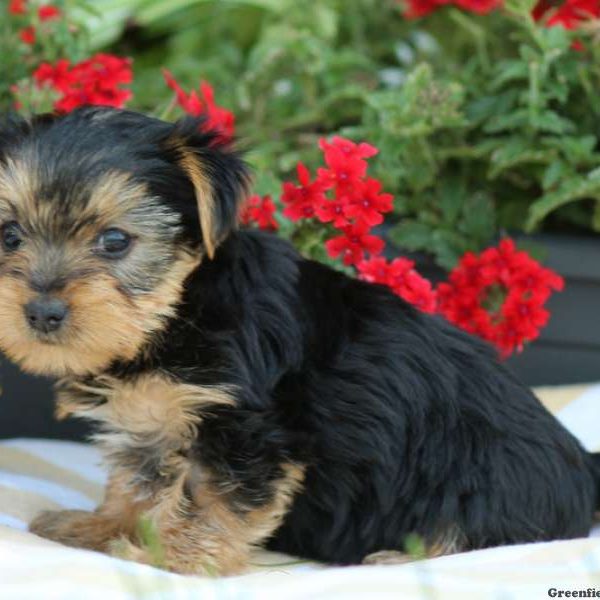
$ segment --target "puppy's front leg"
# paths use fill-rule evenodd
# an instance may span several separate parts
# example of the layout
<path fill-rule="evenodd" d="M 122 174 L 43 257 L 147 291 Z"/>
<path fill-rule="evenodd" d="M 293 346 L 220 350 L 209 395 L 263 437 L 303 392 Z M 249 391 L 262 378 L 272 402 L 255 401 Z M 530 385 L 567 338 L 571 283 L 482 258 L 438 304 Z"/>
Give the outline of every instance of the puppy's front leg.
<path fill-rule="evenodd" d="M 267 538 L 278 528 L 291 503 L 294 493 L 300 489 L 304 474 L 303 467 L 285 463 L 282 467 L 283 476 L 272 482 L 272 496 L 259 506 L 244 504 L 242 496 L 224 487 L 204 484 L 195 486 L 188 476 L 183 475 L 170 487 L 162 490 L 156 499 L 154 506 L 143 514 L 152 529 L 158 546 L 150 549 L 134 538 L 123 538 L 111 544 L 111 553 L 119 557 L 155 565 L 178 573 L 216 575 L 227 575 L 241 572 L 247 567 L 250 551 Z"/>
<path fill-rule="evenodd" d="M 128 484 L 125 474 L 116 472 L 110 478 L 107 486 L 103 503 L 93 512 L 79 510 L 45 511 L 39 514 L 29 525 L 29 530 L 39 536 L 71 546 L 100 551 L 108 551 L 113 541 L 124 535 L 130 536 L 134 534 L 140 514 L 150 505 L 148 500 L 140 500 L 136 497 L 135 492 Z"/>

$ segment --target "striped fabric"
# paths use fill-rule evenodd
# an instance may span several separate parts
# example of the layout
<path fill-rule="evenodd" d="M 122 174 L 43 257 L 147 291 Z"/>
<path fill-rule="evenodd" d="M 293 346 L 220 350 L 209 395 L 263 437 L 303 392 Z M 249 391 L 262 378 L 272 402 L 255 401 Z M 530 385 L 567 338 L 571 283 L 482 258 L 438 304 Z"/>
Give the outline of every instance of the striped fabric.
<path fill-rule="evenodd" d="M 361 598 L 444 599 L 531 599 L 548 597 L 548 590 L 597 590 L 600 598 L 600 540 L 596 531 L 587 539 L 505 547 L 444 557 L 400 566 L 369 566 L 346 568 L 332 568 L 262 551 L 255 553 L 250 573 L 242 576 L 218 579 L 180 576 L 92 552 L 67 548 L 28 533 L 25 526 L 42 509 L 76 508 L 90 510 L 99 502 L 106 477 L 95 449 L 87 445 L 65 442 L 17 439 L 0 443 L 0 599 L 62 600 L 191 598 L 196 599 L 256 600 Z M 541 389 L 539 393 L 544 402 L 581 440 L 589 450 L 600 450 L 600 385 Z"/>

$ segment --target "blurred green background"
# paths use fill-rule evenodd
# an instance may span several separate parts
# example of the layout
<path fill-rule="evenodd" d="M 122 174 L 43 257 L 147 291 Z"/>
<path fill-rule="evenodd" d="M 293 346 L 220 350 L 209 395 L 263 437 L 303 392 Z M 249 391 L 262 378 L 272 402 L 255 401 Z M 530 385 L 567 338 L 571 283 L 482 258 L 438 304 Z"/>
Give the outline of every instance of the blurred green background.
<path fill-rule="evenodd" d="M 395 0 L 55 0 L 88 44 L 65 42 L 65 54 L 78 61 L 97 50 L 134 58 L 133 108 L 172 119 L 181 114 L 160 72 L 166 66 L 187 91 L 197 89 L 201 79 L 214 87 L 216 101 L 236 114 L 236 132 L 256 175 L 256 192 L 279 198 L 282 180 L 293 178 L 296 162 L 303 161 L 312 171 L 322 164 L 318 138 L 335 134 L 369 142 L 381 149 L 370 171 L 395 198 L 395 213 L 386 219 L 389 238 L 405 250 L 423 252 L 434 257 L 439 266 L 451 269 L 466 250 L 479 251 L 502 235 L 541 230 L 591 234 L 600 231 L 600 158 L 599 131 L 600 47 L 597 27 L 588 26 L 574 32 L 536 22 L 530 16 L 536 0 L 506 0 L 502 9 L 480 16 L 449 5 L 422 19 L 406 19 L 402 2 Z M 280 218 L 280 234 L 293 237 L 302 251 L 327 262 L 318 231 L 299 234 L 290 222 Z M 53 43 L 61 44 L 61 37 L 54 34 Z M 572 48 L 575 40 L 583 49 Z"/>

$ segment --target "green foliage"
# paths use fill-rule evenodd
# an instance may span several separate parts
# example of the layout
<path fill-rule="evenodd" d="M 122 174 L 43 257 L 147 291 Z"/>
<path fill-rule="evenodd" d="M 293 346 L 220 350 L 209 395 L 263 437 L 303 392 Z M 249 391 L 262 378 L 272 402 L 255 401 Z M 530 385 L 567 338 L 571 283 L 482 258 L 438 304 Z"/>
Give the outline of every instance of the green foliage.
<path fill-rule="evenodd" d="M 61 58 L 80 60 L 84 58 L 87 51 L 87 32 L 82 25 L 72 26 L 65 20 L 61 19 L 41 24 L 34 11 L 33 16 L 33 25 L 35 29 L 35 43 L 30 45 L 23 43 L 20 38 L 20 32 L 31 24 L 29 16 L 13 15 L 8 14 L 9 0 L 0 0 L 0 112 L 12 109 L 14 105 L 14 97 L 11 88 L 30 77 L 33 70 L 43 61 L 55 61 Z M 94 10 L 88 2 L 77 0 L 78 9 L 83 15 Z M 62 11 L 66 10 L 75 2 L 67 0 L 57 0 L 52 3 Z"/>
<path fill-rule="evenodd" d="M 372 172 L 396 198 L 391 238 L 405 249 L 432 252 L 439 264 L 451 268 L 466 250 L 479 250 L 503 231 L 577 227 L 600 232 L 600 173 L 599 124 L 600 46 L 591 31 L 568 32 L 559 27 L 547 28 L 531 21 L 531 0 L 508 0 L 505 10 L 481 17 L 447 7 L 421 21 L 406 21 L 396 0 L 156 0 L 94 0 L 92 12 L 76 4 L 72 14 L 81 31 L 88 31 L 92 47 L 134 57 L 134 108 L 172 117 L 172 94 L 163 81 L 158 68 L 166 65 L 186 89 L 196 88 L 201 78 L 213 84 L 217 102 L 236 113 L 237 131 L 257 176 L 257 192 L 279 198 L 281 182 L 294 176 L 294 167 L 300 159 L 313 171 L 321 162 L 317 139 L 336 133 L 375 144 L 381 151 L 372 161 Z M 324 259 L 318 231 L 303 227 L 296 231 L 282 223 L 284 235 L 292 235 L 307 254 Z M 0 94 L 32 68 L 18 61 L 0 79 Z M 54 55 L 64 50 L 71 57 L 77 48 L 58 45 Z M 571 48 L 575 38 L 584 44 L 584 52 Z"/>

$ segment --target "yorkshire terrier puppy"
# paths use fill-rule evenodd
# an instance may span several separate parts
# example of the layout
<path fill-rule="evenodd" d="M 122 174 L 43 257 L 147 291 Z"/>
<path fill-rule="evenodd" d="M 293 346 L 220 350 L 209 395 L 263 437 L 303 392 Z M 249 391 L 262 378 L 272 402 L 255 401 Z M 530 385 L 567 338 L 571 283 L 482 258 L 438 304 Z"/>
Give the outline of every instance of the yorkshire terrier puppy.
<path fill-rule="evenodd" d="M 143 562 L 155 561 L 139 530 L 140 519 L 151 524 L 161 543 L 161 566 L 181 573 L 235 573 L 245 570 L 251 548 L 260 545 L 302 557 L 341 564 L 358 563 L 377 551 L 402 551 L 409 534 L 420 536 L 428 557 L 496 545 L 586 536 L 599 500 L 600 460 L 587 452 L 496 359 L 494 350 L 438 318 L 419 312 L 383 287 L 355 280 L 301 256 L 285 241 L 260 231 L 236 229 L 238 210 L 248 188 L 248 172 L 240 156 L 217 136 L 200 132 L 196 118 L 171 124 L 131 112 L 105 108 L 82 108 L 62 117 L 6 118 L 0 129 L 0 348 L 26 371 L 58 377 L 58 413 L 91 419 L 99 423 L 98 439 L 111 469 L 104 502 L 94 511 L 45 511 L 30 524 L 32 532 L 64 544 L 114 553 Z"/>

